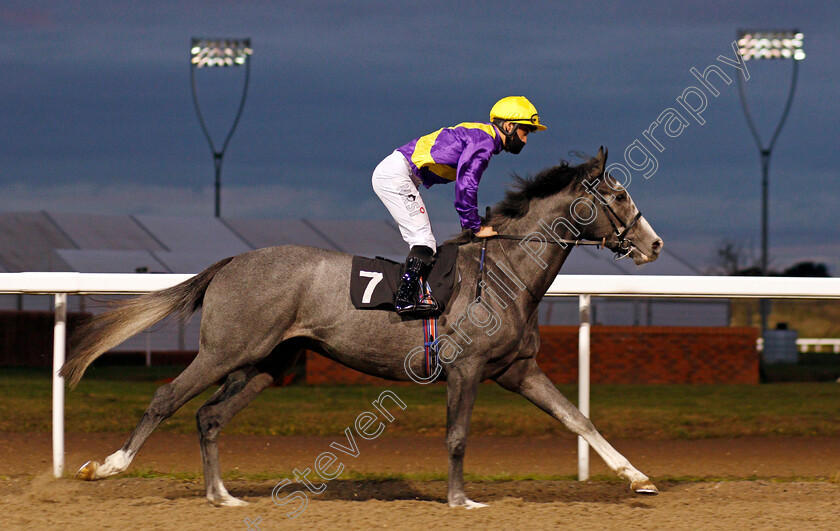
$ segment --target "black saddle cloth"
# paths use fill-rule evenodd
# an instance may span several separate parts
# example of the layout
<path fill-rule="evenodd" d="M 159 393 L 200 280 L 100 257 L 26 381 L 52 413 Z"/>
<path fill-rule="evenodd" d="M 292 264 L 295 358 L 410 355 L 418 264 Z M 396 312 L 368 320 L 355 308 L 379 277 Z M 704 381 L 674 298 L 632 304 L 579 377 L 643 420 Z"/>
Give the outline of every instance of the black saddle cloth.
<path fill-rule="evenodd" d="M 350 288 L 350 294 L 354 307 L 358 309 L 372 309 L 394 311 L 394 299 L 402 274 L 403 264 L 382 257 L 370 258 L 354 256 L 352 262 Z M 429 285 L 433 296 L 439 304 L 441 312 L 445 309 L 453 290 L 457 274 L 455 267 L 459 247 L 454 244 L 446 244 L 438 248 L 435 264 L 426 281 Z"/>

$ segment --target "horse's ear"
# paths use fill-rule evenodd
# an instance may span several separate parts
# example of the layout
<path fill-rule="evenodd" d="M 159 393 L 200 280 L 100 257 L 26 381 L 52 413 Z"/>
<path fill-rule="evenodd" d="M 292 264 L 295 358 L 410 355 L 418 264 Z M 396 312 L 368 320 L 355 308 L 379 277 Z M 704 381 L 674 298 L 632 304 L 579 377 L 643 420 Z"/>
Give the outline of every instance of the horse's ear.
<path fill-rule="evenodd" d="M 599 176 L 603 174 L 606 164 L 607 157 L 608 153 L 606 149 L 602 146 L 601 146 L 595 158 L 597 163 L 593 167 L 591 173 L 592 176 Z"/>

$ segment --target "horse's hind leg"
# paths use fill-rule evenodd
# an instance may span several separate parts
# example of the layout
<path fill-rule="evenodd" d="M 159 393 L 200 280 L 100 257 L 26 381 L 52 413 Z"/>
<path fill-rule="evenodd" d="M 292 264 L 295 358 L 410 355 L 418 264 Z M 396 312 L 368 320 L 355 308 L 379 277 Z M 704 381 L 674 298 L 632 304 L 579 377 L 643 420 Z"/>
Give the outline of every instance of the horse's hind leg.
<path fill-rule="evenodd" d="M 523 359 L 512 364 L 504 374 L 495 380 L 506 389 L 521 395 L 564 424 L 568 429 L 584 438 L 603 459 L 608 466 L 621 477 L 631 482 L 631 489 L 640 494 L 655 494 L 659 492 L 648 477 L 631 465 L 629 461 L 611 446 L 595 428 L 591 421 L 582 414 L 578 408 L 562 395 L 550 380 L 539 368 L 534 359 Z"/>
<path fill-rule="evenodd" d="M 303 353 L 303 349 L 291 350 L 282 346 L 276 347 L 272 355 L 255 366 L 247 367 L 230 374 L 223 385 L 197 412 L 196 417 L 199 435 L 207 498 L 213 505 L 226 506 L 246 505 L 247 503 L 230 495 L 224 486 L 221 476 L 217 440 L 221 431 L 233 417 L 250 403 L 277 378 L 296 362 L 299 357 Z"/>
<path fill-rule="evenodd" d="M 228 506 L 246 505 L 246 503 L 231 496 L 224 486 L 221 478 L 217 440 L 218 435 L 232 417 L 251 402 L 262 391 L 273 383 L 274 376 L 255 367 L 249 367 L 230 374 L 222 387 L 198 410 L 196 417 L 200 440 L 200 444 L 207 498 L 213 505 Z"/>
<path fill-rule="evenodd" d="M 102 464 L 95 461 L 89 461 L 83 465 L 76 475 L 78 479 L 90 480 L 101 479 L 125 471 L 139 450 L 160 422 L 169 417 L 187 402 L 199 394 L 216 381 L 224 377 L 242 361 L 228 357 L 210 355 L 206 349 L 202 349 L 190 365 L 173 381 L 158 388 L 150 404 L 135 429 L 121 449 L 106 458 Z"/>

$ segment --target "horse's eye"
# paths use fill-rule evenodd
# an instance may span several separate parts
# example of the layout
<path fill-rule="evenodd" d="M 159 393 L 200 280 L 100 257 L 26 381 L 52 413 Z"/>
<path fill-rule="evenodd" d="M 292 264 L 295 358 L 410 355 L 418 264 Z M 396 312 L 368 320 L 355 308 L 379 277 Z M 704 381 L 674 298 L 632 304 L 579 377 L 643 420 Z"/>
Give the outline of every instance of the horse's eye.
<path fill-rule="evenodd" d="M 617 201 L 622 202 L 626 200 L 626 194 L 619 194 L 616 198 Z"/>

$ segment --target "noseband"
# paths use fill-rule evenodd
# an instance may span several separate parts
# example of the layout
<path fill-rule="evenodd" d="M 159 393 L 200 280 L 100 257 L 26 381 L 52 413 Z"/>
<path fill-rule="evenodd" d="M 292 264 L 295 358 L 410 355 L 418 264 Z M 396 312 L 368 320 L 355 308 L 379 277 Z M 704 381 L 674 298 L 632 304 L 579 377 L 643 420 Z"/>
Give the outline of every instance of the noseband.
<path fill-rule="evenodd" d="M 616 252 L 616 261 L 628 257 L 635 246 L 632 241 L 625 237 L 642 216 L 641 212 L 637 210 L 637 214 L 631 219 L 629 223 L 625 224 L 613 209 L 609 203 L 602 203 L 599 199 L 599 203 L 603 209 L 617 239 L 619 252 Z M 624 252 L 621 256 L 620 252 Z M 618 222 L 618 227 L 615 222 Z"/>

